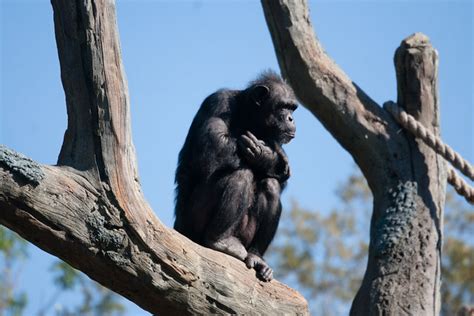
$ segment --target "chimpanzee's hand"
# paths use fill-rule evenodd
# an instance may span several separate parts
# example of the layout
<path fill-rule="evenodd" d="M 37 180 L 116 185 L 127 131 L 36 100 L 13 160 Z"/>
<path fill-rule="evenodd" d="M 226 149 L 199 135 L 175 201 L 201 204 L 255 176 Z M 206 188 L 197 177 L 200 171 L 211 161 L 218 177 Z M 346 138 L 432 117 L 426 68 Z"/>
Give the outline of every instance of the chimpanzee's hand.
<path fill-rule="evenodd" d="M 261 168 L 267 168 L 271 166 L 277 160 L 277 155 L 270 147 L 266 145 L 264 141 L 257 139 L 251 132 L 247 131 L 245 134 L 241 135 L 239 141 L 239 145 L 241 149 L 242 154 L 248 163 L 254 166 Z"/>

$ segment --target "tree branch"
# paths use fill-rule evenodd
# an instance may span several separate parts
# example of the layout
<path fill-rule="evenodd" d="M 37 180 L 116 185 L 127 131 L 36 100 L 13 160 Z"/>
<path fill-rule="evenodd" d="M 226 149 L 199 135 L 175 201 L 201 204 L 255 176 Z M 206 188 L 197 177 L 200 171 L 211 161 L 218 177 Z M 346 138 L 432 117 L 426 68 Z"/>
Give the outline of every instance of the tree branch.
<path fill-rule="evenodd" d="M 386 188 L 386 194 L 374 193 L 374 211 L 372 219 L 368 267 L 361 287 L 353 303 L 351 315 L 363 315 L 383 313 L 425 315 L 438 315 L 440 310 L 440 267 L 444 204 L 446 185 L 446 168 L 444 160 L 421 141 L 412 137 L 408 132 L 401 132 L 399 136 L 407 139 L 407 148 L 397 153 L 400 173 L 403 177 L 394 177 L 395 182 Z M 403 40 L 395 55 L 395 62 L 398 84 L 398 100 L 400 105 L 434 134 L 439 135 L 439 107 L 437 95 L 437 54 L 424 34 L 417 33 Z"/>
<path fill-rule="evenodd" d="M 309 16 L 307 1 L 285 0 L 261 0 L 267 22 L 273 41 L 276 53 L 283 76 L 288 80 L 302 104 L 309 109 L 344 148 L 352 154 L 354 158 L 363 169 L 364 174 L 369 174 L 381 152 L 378 148 L 384 144 L 388 137 L 387 125 L 388 115 L 347 76 L 324 51 L 315 34 Z"/>
<path fill-rule="evenodd" d="M 0 222 L 36 245 L 67 262 L 103 285 L 123 295 L 150 312 L 158 314 L 266 314 L 271 313 L 308 314 L 307 303 L 297 292 L 276 281 L 264 283 L 257 279 L 253 270 L 248 270 L 242 262 L 229 256 L 200 246 L 161 224 L 143 197 L 138 180 L 135 155 L 131 135 L 128 91 L 122 64 L 116 23 L 114 2 L 108 0 L 61 1 L 53 0 L 55 31 L 68 112 L 68 125 L 57 166 L 43 166 L 5 147 L 0 147 Z"/>
<path fill-rule="evenodd" d="M 343 147 L 352 155 L 367 179 L 374 197 L 374 208 L 371 222 L 368 267 L 361 287 L 351 308 L 351 315 L 400 315 L 404 314 L 423 315 L 437 315 L 439 311 L 440 257 L 440 248 L 442 237 L 442 212 L 444 204 L 446 177 L 444 161 L 426 146 L 402 131 L 400 127 L 388 113 L 374 102 L 342 72 L 325 53 L 315 36 L 310 20 L 306 1 L 288 0 L 262 0 L 263 7 L 283 75 L 288 79 L 300 101 L 316 116 Z M 439 133 L 439 112 L 437 96 L 437 53 L 431 46 L 427 37 L 419 33 L 403 41 L 396 55 L 396 65 L 400 105 L 422 122 L 432 133 Z"/>
<path fill-rule="evenodd" d="M 0 180 L 2 184 L 0 192 L 0 223 L 15 231 L 28 240 L 48 252 L 64 260 L 105 286 L 123 295 L 152 313 L 195 314 L 224 313 L 251 314 L 275 311 L 304 314 L 306 309 L 305 301 L 298 293 L 276 281 L 268 284 L 258 281 L 253 270 L 248 270 L 243 263 L 231 257 L 197 245 L 177 233 L 162 226 L 146 226 L 150 239 L 146 245 L 121 218 L 120 211 L 108 201 L 105 194 L 93 186 L 82 173 L 68 167 L 42 166 L 2 146 L 0 152 Z M 34 179 L 27 177 L 28 173 L 35 174 Z"/>

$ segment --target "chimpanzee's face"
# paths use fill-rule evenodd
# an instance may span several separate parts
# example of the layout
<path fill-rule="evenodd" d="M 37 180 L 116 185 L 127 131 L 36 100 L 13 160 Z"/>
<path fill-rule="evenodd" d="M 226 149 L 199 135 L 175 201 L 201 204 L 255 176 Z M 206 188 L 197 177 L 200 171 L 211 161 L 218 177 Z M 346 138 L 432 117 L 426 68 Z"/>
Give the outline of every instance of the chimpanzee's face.
<path fill-rule="evenodd" d="M 287 85 L 277 85 L 269 89 L 269 93 L 265 101 L 262 105 L 264 112 L 264 127 L 268 134 L 277 142 L 281 144 L 285 144 L 291 141 L 295 137 L 296 127 L 293 114 L 297 107 L 297 103 L 293 93 Z"/>

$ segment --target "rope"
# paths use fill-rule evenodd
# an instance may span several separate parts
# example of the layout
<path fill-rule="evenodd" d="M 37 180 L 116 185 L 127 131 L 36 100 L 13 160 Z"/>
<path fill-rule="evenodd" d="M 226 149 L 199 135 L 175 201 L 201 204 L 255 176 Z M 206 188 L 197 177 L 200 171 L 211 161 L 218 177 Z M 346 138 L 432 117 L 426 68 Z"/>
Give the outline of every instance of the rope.
<path fill-rule="evenodd" d="M 447 179 L 449 183 L 453 186 L 457 193 L 464 197 L 470 204 L 474 204 L 474 188 L 470 187 L 461 177 L 457 175 L 456 171 L 451 167 L 449 167 L 448 170 L 448 175 Z"/>
<path fill-rule="evenodd" d="M 467 160 L 464 159 L 460 154 L 456 152 L 439 138 L 428 130 L 412 116 L 406 112 L 395 103 L 393 102 L 385 102 L 384 107 L 395 119 L 401 125 L 416 137 L 422 140 L 427 145 L 449 162 L 456 168 L 469 178 L 474 181 L 474 169 Z M 460 195 L 464 196 L 468 202 L 474 204 L 474 188 L 470 187 L 460 176 L 458 176 L 454 169 L 449 168 L 448 173 L 448 181 Z"/>
<path fill-rule="evenodd" d="M 462 158 L 462 156 L 456 152 L 439 138 L 429 131 L 412 116 L 392 102 L 385 103 L 385 107 L 395 118 L 399 124 L 400 124 L 409 131 L 416 137 L 421 139 L 432 149 L 448 161 L 456 168 L 469 178 L 474 181 L 474 169 L 469 162 Z"/>

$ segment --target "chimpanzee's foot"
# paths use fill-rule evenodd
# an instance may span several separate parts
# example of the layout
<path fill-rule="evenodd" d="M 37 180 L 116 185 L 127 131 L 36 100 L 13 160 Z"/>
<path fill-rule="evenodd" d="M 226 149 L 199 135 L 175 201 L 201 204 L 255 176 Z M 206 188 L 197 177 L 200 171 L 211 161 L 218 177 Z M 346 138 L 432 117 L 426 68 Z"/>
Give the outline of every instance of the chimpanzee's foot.
<path fill-rule="evenodd" d="M 263 281 L 268 282 L 272 280 L 273 278 L 273 271 L 267 263 L 260 257 L 259 256 L 249 252 L 245 260 L 246 266 L 250 269 L 252 268 L 256 270 L 257 276 Z"/>
<path fill-rule="evenodd" d="M 240 260 L 244 261 L 247 256 L 247 252 L 245 248 L 240 241 L 240 240 L 232 236 L 212 242 L 206 242 L 206 246 L 212 249 L 225 253 L 234 257 Z"/>

